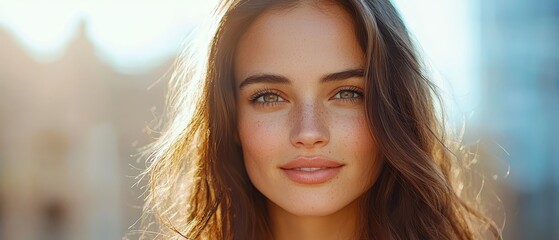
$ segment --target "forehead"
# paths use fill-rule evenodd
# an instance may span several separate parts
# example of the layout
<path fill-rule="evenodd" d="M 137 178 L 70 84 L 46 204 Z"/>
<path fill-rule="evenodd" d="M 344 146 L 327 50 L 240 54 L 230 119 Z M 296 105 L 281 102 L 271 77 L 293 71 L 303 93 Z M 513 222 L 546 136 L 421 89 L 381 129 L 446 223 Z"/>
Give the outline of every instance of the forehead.
<path fill-rule="evenodd" d="M 235 77 L 237 81 L 245 75 L 264 73 L 280 73 L 286 75 L 300 74 L 302 69 L 308 75 L 319 75 L 349 68 L 363 66 L 363 54 L 355 34 L 353 20 L 351 16 L 340 6 L 331 4 L 318 7 L 310 4 L 302 4 L 288 9 L 271 9 L 260 15 L 249 27 L 241 38 L 237 46 L 235 58 Z"/>

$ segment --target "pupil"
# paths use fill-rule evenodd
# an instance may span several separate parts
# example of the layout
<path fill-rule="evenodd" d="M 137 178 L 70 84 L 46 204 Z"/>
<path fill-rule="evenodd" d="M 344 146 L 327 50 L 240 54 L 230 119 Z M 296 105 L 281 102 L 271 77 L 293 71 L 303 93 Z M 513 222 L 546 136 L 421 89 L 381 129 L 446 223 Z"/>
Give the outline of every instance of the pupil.
<path fill-rule="evenodd" d="M 348 91 L 345 91 L 341 93 L 341 98 L 350 98 L 352 97 L 352 93 Z"/>
<path fill-rule="evenodd" d="M 277 96 L 272 94 L 269 94 L 265 96 L 265 101 L 269 102 L 273 102 L 277 101 Z"/>

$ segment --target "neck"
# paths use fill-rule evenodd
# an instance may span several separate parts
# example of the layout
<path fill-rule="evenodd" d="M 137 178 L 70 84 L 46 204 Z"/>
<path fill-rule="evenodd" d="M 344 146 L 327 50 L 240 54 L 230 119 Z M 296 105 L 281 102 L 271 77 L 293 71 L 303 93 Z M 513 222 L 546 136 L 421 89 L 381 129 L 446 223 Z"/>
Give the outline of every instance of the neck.
<path fill-rule="evenodd" d="M 269 202 L 269 209 L 272 232 L 275 240 L 301 239 L 314 240 L 327 240 L 331 239 L 340 240 L 340 239 L 347 240 L 356 238 L 357 205 L 357 201 L 354 202 L 335 213 L 325 216 L 298 216 L 290 213 L 273 203 Z"/>

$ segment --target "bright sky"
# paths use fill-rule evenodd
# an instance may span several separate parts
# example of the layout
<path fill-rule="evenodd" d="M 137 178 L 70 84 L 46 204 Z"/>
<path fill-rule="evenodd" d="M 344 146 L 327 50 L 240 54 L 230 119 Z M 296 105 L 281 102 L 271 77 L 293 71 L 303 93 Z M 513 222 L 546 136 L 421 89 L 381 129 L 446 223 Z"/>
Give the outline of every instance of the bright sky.
<path fill-rule="evenodd" d="M 50 61 L 60 58 L 63 53 L 66 44 L 75 37 L 80 20 L 85 20 L 88 27 L 87 33 L 93 42 L 100 51 L 104 59 L 113 65 L 118 69 L 126 71 L 137 69 L 148 68 L 176 52 L 185 36 L 189 33 L 191 28 L 201 21 L 202 17 L 209 14 L 216 0 L 164 0 L 160 1 L 120 0 L 0 0 L 0 28 L 6 28 L 17 37 L 32 56 L 41 61 Z"/>
<path fill-rule="evenodd" d="M 455 101 L 450 109 L 457 111 L 453 117 L 460 118 L 464 115 L 469 115 L 481 106 L 480 77 L 480 39 L 479 35 L 480 27 L 480 13 L 475 1 L 441 0 L 392 0 L 399 9 L 407 26 L 411 31 L 423 53 L 422 56 L 429 65 L 431 65 L 434 78 L 447 94 L 448 99 Z"/>
<path fill-rule="evenodd" d="M 152 67 L 176 53 L 188 31 L 210 13 L 217 0 L 32 0 L 0 0 L 0 28 L 6 28 L 17 37 L 32 56 L 41 61 L 51 61 L 60 58 L 64 51 L 65 45 L 75 36 L 79 20 L 85 20 L 88 26 L 88 35 L 101 52 L 101 56 L 118 70 L 125 72 L 133 72 Z M 427 0 L 393 0 L 423 51 L 425 59 L 436 69 L 437 77 L 442 84 L 455 98 L 463 111 L 470 111 L 479 106 L 479 67 L 477 63 L 478 34 L 476 10 L 469 1 Z"/>

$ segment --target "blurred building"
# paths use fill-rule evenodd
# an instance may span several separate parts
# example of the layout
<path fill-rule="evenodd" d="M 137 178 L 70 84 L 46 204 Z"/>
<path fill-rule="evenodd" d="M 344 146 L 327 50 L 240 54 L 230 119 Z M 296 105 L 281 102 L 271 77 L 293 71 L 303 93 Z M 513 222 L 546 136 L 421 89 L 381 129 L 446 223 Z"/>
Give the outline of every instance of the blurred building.
<path fill-rule="evenodd" d="M 171 64 L 167 63 L 148 74 L 134 76 L 118 74 L 98 59 L 96 48 L 89 42 L 83 23 L 79 33 L 67 49 L 63 58 L 53 63 L 40 63 L 30 58 L 13 37 L 0 28 L 0 239 L 121 239 L 128 229 L 140 216 L 141 190 L 132 186 L 139 171 L 134 168 L 143 165 L 136 163 L 137 148 L 149 142 L 146 128 L 160 111 L 163 101 L 164 81 L 156 85 L 157 80 L 165 75 Z"/>
<path fill-rule="evenodd" d="M 551 0 L 495 0 L 493 1 L 478 1 L 481 12 L 481 63 L 483 74 L 481 85 L 484 92 L 482 130 L 488 143 L 494 146 L 501 145 L 505 150 L 495 147 L 494 158 L 502 160 L 510 166 L 510 175 L 505 183 L 513 195 L 503 197 L 503 202 L 507 206 L 507 221 L 505 231 L 505 239 L 559 239 L 559 173 L 559 146 L 558 142 L 559 130 L 559 1 Z"/>
<path fill-rule="evenodd" d="M 149 142 L 147 127 L 161 112 L 166 80 L 157 83 L 159 78 L 165 78 L 172 62 L 167 62 L 148 74 L 136 75 L 120 74 L 100 60 L 82 25 L 80 32 L 67 48 L 64 57 L 55 62 L 43 63 L 35 61 L 10 34 L 0 29 L 0 239 L 12 240 L 21 239 L 120 239 L 140 216 L 142 200 L 139 196 L 143 190 L 132 186 L 142 164 L 136 162 L 137 148 Z M 559 173 L 559 146 L 557 139 L 559 135 L 559 8 L 559 0 L 480 0 L 475 2 L 480 15 L 480 59 L 482 100 L 476 126 L 470 127 L 475 139 L 480 136 L 485 155 L 488 174 L 498 181 L 497 195 L 501 198 L 506 215 L 505 240 L 534 239 L 559 239 Z M 497 215 L 504 212 L 497 208 Z"/>

